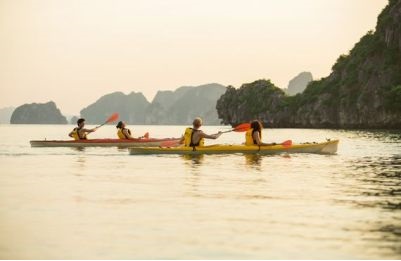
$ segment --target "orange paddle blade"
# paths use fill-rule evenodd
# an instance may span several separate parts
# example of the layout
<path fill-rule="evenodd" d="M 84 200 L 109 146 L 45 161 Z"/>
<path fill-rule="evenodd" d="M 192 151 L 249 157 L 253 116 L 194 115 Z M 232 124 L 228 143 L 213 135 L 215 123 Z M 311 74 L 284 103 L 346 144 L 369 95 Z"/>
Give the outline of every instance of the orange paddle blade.
<path fill-rule="evenodd" d="M 244 123 L 242 124 L 241 124 L 237 126 L 233 129 L 233 131 L 238 132 L 242 132 L 247 131 L 251 128 L 251 124 L 249 123 Z"/>
<path fill-rule="evenodd" d="M 111 115 L 106 121 L 106 123 L 108 123 L 113 122 L 118 120 L 119 116 L 119 114 L 117 113 L 115 113 Z"/>
<path fill-rule="evenodd" d="M 143 136 L 144 138 L 149 139 L 149 133 L 147 131 Z"/>
<path fill-rule="evenodd" d="M 285 147 L 290 147 L 292 144 L 292 140 L 287 140 L 281 143 L 281 145 Z"/>

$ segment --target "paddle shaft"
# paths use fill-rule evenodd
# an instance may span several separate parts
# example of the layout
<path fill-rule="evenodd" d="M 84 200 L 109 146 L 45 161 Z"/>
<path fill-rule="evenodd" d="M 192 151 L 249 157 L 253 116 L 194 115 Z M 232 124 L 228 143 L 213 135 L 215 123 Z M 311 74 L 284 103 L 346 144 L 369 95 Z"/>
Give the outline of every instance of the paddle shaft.
<path fill-rule="evenodd" d="M 95 127 L 95 128 L 99 128 L 103 126 L 108 123 L 107 120 L 106 122 L 100 125 Z"/>
<path fill-rule="evenodd" d="M 108 123 L 116 121 L 119 117 L 118 113 L 115 113 L 109 117 L 104 123 L 96 127 L 95 128 L 95 129 L 99 128 L 104 125 Z"/>

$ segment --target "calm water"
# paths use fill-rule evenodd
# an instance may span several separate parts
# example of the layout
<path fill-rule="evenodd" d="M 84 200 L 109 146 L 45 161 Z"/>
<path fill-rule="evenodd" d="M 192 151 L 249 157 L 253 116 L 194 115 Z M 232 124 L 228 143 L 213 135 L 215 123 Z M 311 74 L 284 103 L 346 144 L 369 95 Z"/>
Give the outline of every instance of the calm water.
<path fill-rule="evenodd" d="M 277 142 L 291 139 L 295 142 L 320 141 L 330 138 L 340 138 L 338 155 L 323 155 L 301 154 L 268 156 L 248 155 L 210 155 L 187 157 L 177 155 L 157 156 L 129 156 L 127 150 L 114 148 L 88 148 L 81 150 L 70 148 L 30 148 L 29 139 L 65 139 L 72 126 L 34 125 L 0 125 L 0 258 L 4 259 L 150 259 L 316 259 L 320 258 L 341 259 L 401 259 L 401 131 L 361 131 L 286 129 L 265 130 L 264 141 Z M 169 137 L 180 136 L 185 127 L 173 126 L 130 126 L 137 137 L 148 131 L 152 137 Z M 226 133 L 219 140 L 208 143 L 243 143 L 243 133 Z M 116 129 L 112 126 L 104 126 L 91 137 L 114 137 Z M 208 127 L 203 128 L 209 134 L 229 127 Z"/>

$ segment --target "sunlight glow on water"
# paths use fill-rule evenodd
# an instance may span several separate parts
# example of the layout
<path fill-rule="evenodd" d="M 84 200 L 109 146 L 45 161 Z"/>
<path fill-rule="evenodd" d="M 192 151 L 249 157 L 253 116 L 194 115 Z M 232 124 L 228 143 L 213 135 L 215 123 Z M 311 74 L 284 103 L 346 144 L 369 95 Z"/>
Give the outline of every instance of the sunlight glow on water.
<path fill-rule="evenodd" d="M 169 155 L 131 156 L 126 149 L 108 148 L 87 148 L 80 150 L 69 148 L 30 148 L 29 139 L 65 139 L 72 126 L 36 125 L 0 125 L 0 258 L 4 259 L 155 259 L 159 258 L 170 259 L 311 259 L 318 258 L 341 259 L 401 259 L 401 131 L 363 131 L 288 129 L 266 129 L 263 136 L 266 142 L 278 142 L 291 139 L 295 142 L 322 141 L 328 138 L 340 138 L 338 155 L 295 154 L 291 155 L 209 155 L 191 156 Z M 184 126 L 131 126 L 136 137 L 148 131 L 152 137 L 179 137 L 184 130 Z M 226 133 L 218 140 L 208 143 L 242 143 L 244 133 Z M 104 126 L 93 137 L 114 137 L 116 129 L 112 126 Z M 229 127 L 204 126 L 205 132 L 212 133 Z"/>

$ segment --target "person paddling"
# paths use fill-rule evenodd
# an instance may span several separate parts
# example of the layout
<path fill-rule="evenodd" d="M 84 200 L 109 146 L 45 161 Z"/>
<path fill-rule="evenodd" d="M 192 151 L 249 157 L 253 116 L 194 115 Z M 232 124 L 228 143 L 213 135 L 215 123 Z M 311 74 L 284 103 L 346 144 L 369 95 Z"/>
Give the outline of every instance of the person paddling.
<path fill-rule="evenodd" d="M 255 120 L 251 122 L 251 127 L 245 134 L 245 145 L 250 146 L 254 145 L 263 146 L 269 146 L 276 145 L 276 143 L 264 143 L 261 141 L 262 137 L 262 132 L 263 126 L 261 122 L 257 120 Z"/>
<path fill-rule="evenodd" d="M 86 129 L 84 128 L 85 124 L 85 119 L 83 118 L 81 118 L 77 120 L 77 123 L 78 127 L 74 128 L 68 135 L 76 140 L 86 140 L 87 138 L 87 134 L 96 131 L 98 127 L 96 127 L 92 129 Z"/>
<path fill-rule="evenodd" d="M 181 139 L 180 144 L 184 143 L 184 146 L 189 147 L 204 146 L 204 139 L 216 139 L 223 133 L 220 131 L 216 134 L 209 135 L 204 133 L 203 131 L 198 129 L 202 126 L 202 119 L 198 117 L 194 119 L 193 124 L 193 128 L 188 127 L 185 131 L 184 135 Z"/>
<path fill-rule="evenodd" d="M 131 133 L 130 129 L 126 128 L 126 126 L 125 122 L 121 121 L 120 120 L 116 126 L 117 130 L 117 136 L 121 139 L 134 139 L 134 138 Z"/>

